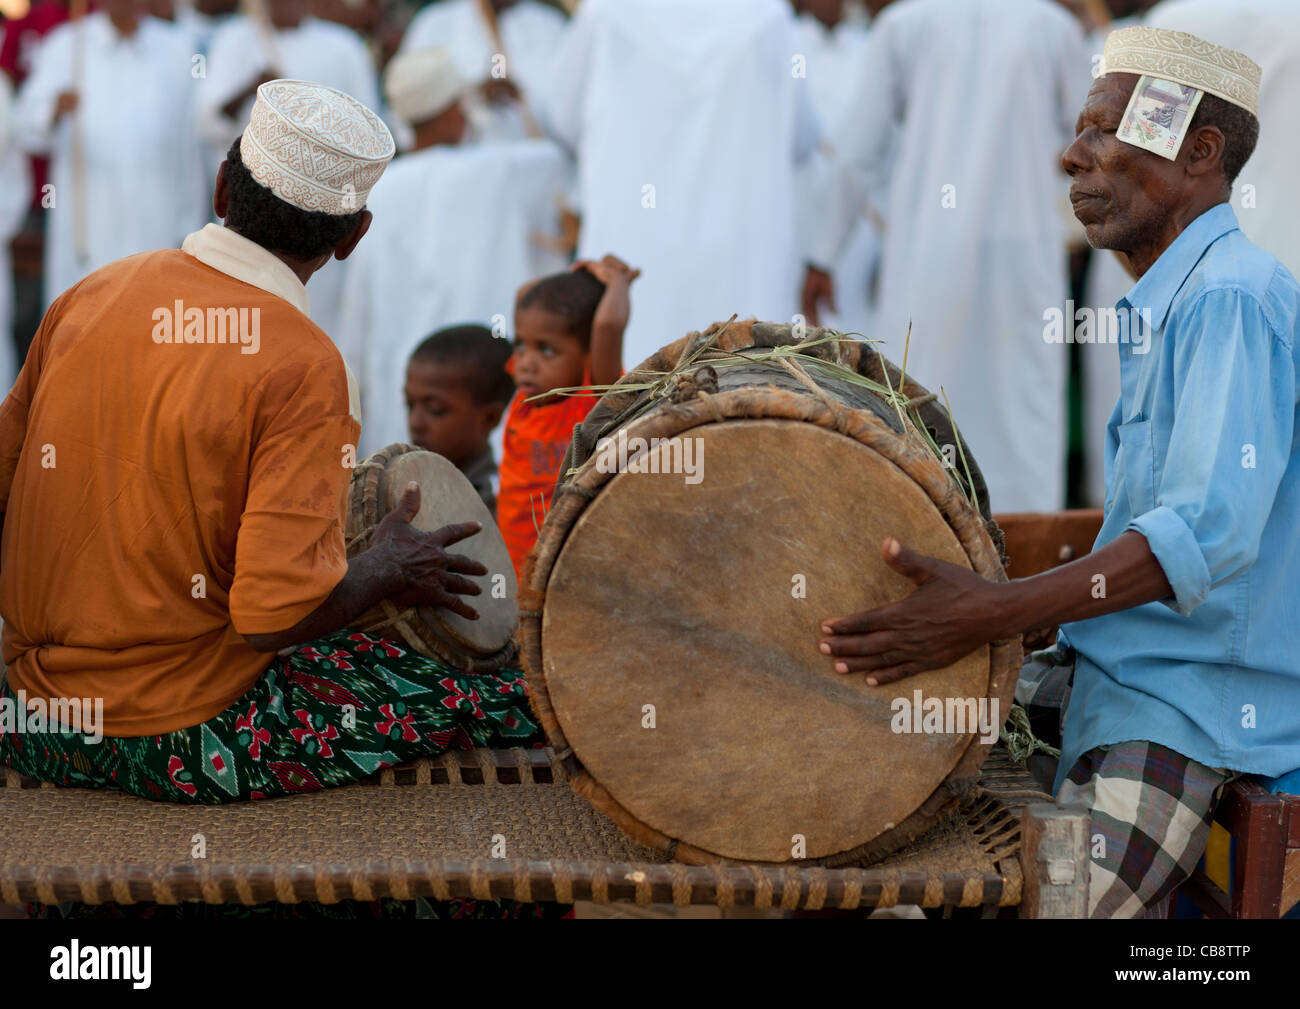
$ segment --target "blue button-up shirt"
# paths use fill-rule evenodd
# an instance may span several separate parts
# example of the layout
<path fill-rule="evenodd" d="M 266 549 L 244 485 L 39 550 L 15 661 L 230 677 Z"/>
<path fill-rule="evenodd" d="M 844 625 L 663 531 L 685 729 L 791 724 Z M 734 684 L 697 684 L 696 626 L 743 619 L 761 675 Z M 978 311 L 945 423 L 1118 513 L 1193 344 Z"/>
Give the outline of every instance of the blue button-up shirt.
<path fill-rule="evenodd" d="M 1156 741 L 1206 765 L 1273 776 L 1300 768 L 1300 431 L 1297 384 L 1300 287 L 1278 260 L 1255 246 L 1240 232 L 1233 209 L 1225 202 L 1204 213 L 1177 237 L 1117 307 L 1122 394 L 1107 425 L 1105 518 L 1095 549 L 1134 529 L 1144 535 L 1173 589 L 1173 598 L 1064 626 L 1061 635 L 1077 652 L 1074 685 L 1066 718 L 1058 787 L 1073 763 L 1092 747 L 1132 740 Z"/>

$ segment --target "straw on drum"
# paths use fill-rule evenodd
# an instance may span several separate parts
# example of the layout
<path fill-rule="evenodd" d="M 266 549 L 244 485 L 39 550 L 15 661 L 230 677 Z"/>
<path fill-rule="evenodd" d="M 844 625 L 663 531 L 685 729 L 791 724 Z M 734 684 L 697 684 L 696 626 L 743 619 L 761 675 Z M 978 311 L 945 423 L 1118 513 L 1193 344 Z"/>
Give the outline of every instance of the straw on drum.
<path fill-rule="evenodd" d="M 897 411 L 903 430 L 914 429 L 927 447 L 944 465 L 946 471 L 955 476 L 955 471 L 920 418 L 919 409 L 929 398 L 910 399 L 904 391 L 906 372 L 902 371 L 897 389 L 890 383 L 884 357 L 876 346 L 876 352 L 882 361 L 883 384 L 839 363 L 806 353 L 811 348 L 839 342 L 847 337 L 860 337 L 862 343 L 879 344 L 861 334 L 826 331 L 826 335 L 799 343 L 765 349 L 760 352 L 727 350 L 716 346 L 717 341 L 735 319 L 734 315 L 723 326 L 703 340 L 670 371 L 639 371 L 635 373 L 655 377 L 652 381 L 566 387 L 550 390 L 529 400 L 554 395 L 589 396 L 599 397 L 614 391 L 621 393 L 651 393 L 641 410 L 631 417 L 624 418 L 624 424 L 642 415 L 659 401 L 670 397 L 675 389 L 676 379 L 687 372 L 706 351 L 714 351 L 708 365 L 716 370 L 790 360 L 844 382 L 873 392 Z M 954 480 L 968 502 L 973 503 L 973 479 L 954 420 L 953 429 L 965 473 L 966 483 L 959 479 Z M 911 329 L 909 324 L 904 356 L 905 370 Z M 950 420 L 952 413 L 945 394 L 944 401 Z"/>

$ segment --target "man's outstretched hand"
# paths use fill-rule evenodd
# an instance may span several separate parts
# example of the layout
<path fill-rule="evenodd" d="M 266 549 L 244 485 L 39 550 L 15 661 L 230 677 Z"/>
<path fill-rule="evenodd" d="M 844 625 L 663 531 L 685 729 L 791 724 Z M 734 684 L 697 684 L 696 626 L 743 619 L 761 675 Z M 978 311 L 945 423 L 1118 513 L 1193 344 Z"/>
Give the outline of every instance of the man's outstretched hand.
<path fill-rule="evenodd" d="M 396 569 L 398 589 L 390 597 L 403 605 L 424 605 L 445 608 L 467 619 L 476 620 L 479 614 L 459 597 L 480 594 L 482 588 L 465 576 L 487 574 L 486 566 L 463 555 L 447 552 L 444 548 L 479 532 L 482 527 L 477 521 L 449 525 L 430 532 L 423 532 L 410 524 L 420 510 L 420 487 L 413 480 L 405 490 L 397 506 L 379 522 L 371 541 L 370 550 L 381 552 L 385 561 Z"/>
<path fill-rule="evenodd" d="M 882 544 L 883 559 L 893 569 L 913 581 L 918 588 L 901 601 L 870 611 L 823 621 L 821 651 L 834 657 L 834 669 L 841 673 L 866 672 L 869 686 L 884 685 L 927 670 L 949 666 L 983 644 L 1008 636 L 997 585 L 960 566 L 915 553 L 891 537 Z"/>
<path fill-rule="evenodd" d="M 259 652 L 273 652 L 295 647 L 350 626 L 354 620 L 385 597 L 404 605 L 440 606 L 471 620 L 479 618 L 477 612 L 459 597 L 481 594 L 481 588 L 467 577 L 487 574 L 486 566 L 463 555 L 448 552 L 446 548 L 482 530 L 478 521 L 448 525 L 431 532 L 423 532 L 410 524 L 420 510 L 420 486 L 412 480 L 395 508 L 378 523 L 367 549 L 349 559 L 346 575 L 316 609 L 287 630 L 243 635 L 248 644 Z"/>

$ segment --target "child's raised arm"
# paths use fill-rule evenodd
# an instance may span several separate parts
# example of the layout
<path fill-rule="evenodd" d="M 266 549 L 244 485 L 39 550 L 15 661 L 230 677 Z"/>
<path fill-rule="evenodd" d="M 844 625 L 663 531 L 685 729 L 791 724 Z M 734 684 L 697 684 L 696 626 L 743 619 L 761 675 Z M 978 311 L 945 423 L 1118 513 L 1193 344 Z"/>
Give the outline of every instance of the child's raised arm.
<path fill-rule="evenodd" d="M 622 352 L 623 337 L 630 315 L 629 286 L 642 272 L 638 269 L 633 269 L 613 255 L 607 255 L 600 261 L 584 260 L 573 263 L 572 270 L 586 269 L 605 285 L 605 291 L 599 303 L 593 320 L 590 350 L 590 374 L 593 385 L 609 385 L 617 381 L 623 373 Z"/>

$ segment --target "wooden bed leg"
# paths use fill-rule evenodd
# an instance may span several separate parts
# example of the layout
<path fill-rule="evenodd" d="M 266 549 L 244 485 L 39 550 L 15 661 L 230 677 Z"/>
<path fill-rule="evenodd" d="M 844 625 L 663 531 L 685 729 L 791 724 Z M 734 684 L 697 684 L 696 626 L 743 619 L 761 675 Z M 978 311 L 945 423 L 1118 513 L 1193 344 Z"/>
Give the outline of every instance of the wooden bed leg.
<path fill-rule="evenodd" d="M 1087 808 L 1080 805 L 1062 807 L 1045 803 L 1026 805 L 1022 814 L 1020 855 L 1024 881 L 1021 916 L 1032 918 L 1087 918 L 1090 866 L 1088 848 L 1088 827 L 1090 820 Z"/>

